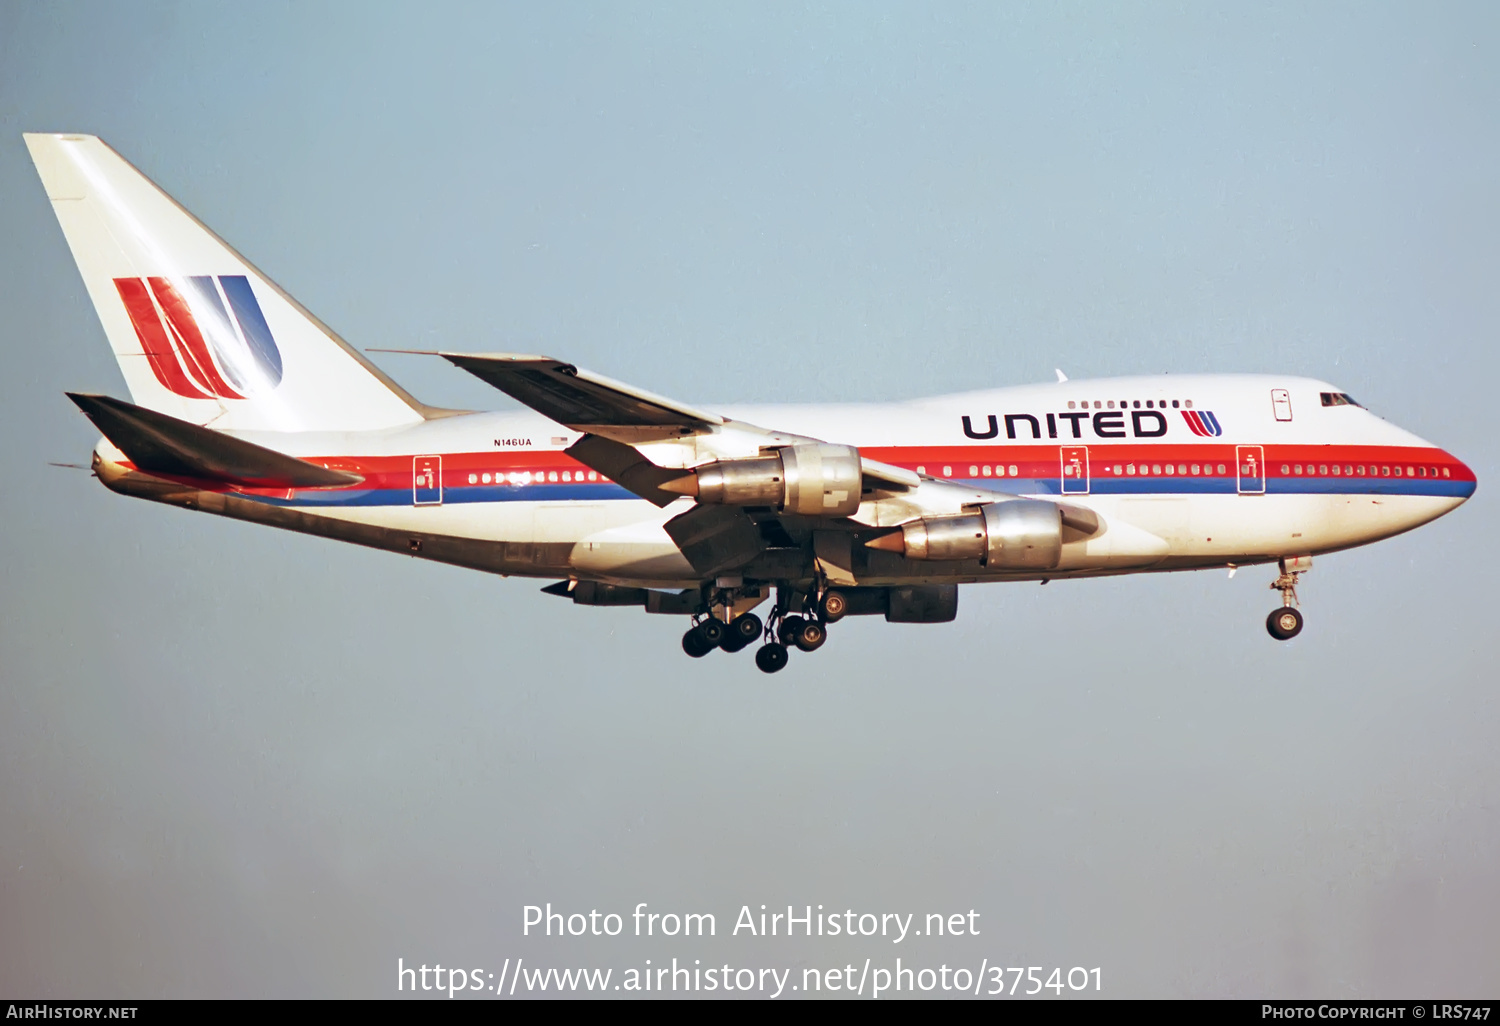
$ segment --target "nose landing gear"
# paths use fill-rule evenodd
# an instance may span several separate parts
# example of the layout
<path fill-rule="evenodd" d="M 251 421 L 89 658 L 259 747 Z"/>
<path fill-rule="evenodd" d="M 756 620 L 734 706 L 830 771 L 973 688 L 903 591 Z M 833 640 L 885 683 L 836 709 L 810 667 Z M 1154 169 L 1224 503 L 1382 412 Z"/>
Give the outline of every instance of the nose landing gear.
<path fill-rule="evenodd" d="M 1296 589 L 1300 574 L 1310 569 L 1312 564 L 1311 557 L 1289 557 L 1280 561 L 1280 574 L 1270 589 L 1280 591 L 1282 599 L 1282 608 L 1274 611 L 1267 618 L 1266 625 L 1268 632 L 1273 638 L 1283 641 L 1296 637 L 1303 629 L 1304 619 L 1297 607 L 1300 603 L 1297 596 Z"/>

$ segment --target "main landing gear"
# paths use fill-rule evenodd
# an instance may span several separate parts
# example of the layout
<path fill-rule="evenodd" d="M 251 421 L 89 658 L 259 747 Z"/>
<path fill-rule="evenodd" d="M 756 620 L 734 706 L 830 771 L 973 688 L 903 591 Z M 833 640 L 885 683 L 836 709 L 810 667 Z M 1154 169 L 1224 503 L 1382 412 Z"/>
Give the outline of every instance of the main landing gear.
<path fill-rule="evenodd" d="M 811 654 L 827 641 L 827 625 L 843 617 L 849 608 L 847 599 L 836 591 L 827 590 L 819 597 L 782 588 L 766 624 L 755 613 L 746 612 L 726 622 L 721 616 L 710 615 L 696 621 L 683 637 L 681 646 L 687 655 L 699 659 L 716 648 L 736 653 L 763 636 L 766 642 L 756 651 L 756 666 L 765 673 L 777 673 L 788 664 L 790 649 L 795 648 Z M 732 600 L 714 605 L 715 613 L 733 608 Z"/>
<path fill-rule="evenodd" d="M 1300 574 L 1310 569 L 1312 564 L 1311 557 L 1291 557 L 1280 561 L 1280 574 L 1270 588 L 1281 593 L 1283 607 L 1272 612 L 1268 617 L 1266 623 L 1267 630 L 1273 638 L 1283 641 L 1296 637 L 1303 629 L 1304 619 L 1297 606 L 1301 605 L 1295 592 Z"/>
<path fill-rule="evenodd" d="M 746 647 L 762 634 L 762 621 L 754 613 L 744 613 L 726 624 L 721 620 L 710 616 L 696 623 L 683 637 L 682 646 L 685 653 L 694 658 L 700 658 L 717 648 L 730 652 L 736 652 Z"/>

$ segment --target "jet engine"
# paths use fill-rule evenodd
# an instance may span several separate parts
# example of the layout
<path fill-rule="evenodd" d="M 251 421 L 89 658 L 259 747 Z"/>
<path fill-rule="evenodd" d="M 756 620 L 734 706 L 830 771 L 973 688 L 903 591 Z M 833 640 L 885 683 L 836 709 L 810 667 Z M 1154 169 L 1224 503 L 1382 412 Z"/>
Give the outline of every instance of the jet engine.
<path fill-rule="evenodd" d="M 659 485 L 662 490 L 695 497 L 700 503 L 745 506 L 769 506 L 788 513 L 819 517 L 846 517 L 856 512 L 861 502 L 862 470 L 858 449 L 848 446 L 817 443 L 788 446 L 764 456 L 716 461 L 693 469 L 684 476 Z"/>
<path fill-rule="evenodd" d="M 921 518 L 903 525 L 901 531 L 867 542 L 869 547 L 898 553 L 915 560 L 979 560 L 987 567 L 999 569 L 1046 569 L 1059 565 L 1065 526 L 1086 535 L 1098 529 L 1098 518 L 1090 511 L 1039 500 L 1020 499 L 983 505 L 970 514 Z"/>

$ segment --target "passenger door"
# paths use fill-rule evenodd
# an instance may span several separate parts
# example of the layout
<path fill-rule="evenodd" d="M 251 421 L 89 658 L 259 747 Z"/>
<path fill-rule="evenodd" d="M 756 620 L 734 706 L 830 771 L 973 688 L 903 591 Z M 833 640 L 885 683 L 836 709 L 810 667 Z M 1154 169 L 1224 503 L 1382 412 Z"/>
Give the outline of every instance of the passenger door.
<path fill-rule="evenodd" d="M 1263 446 L 1236 446 L 1236 453 L 1238 492 L 1242 494 L 1263 494 L 1265 490 L 1265 472 Z"/>
<path fill-rule="evenodd" d="M 442 503 L 443 494 L 442 483 L 442 457 L 438 455 L 413 457 L 413 505 L 438 505 Z"/>
<path fill-rule="evenodd" d="M 1061 474 L 1061 493 L 1066 494 L 1088 494 L 1090 490 L 1088 451 L 1087 447 L 1079 446 L 1062 446 L 1060 450 Z"/>

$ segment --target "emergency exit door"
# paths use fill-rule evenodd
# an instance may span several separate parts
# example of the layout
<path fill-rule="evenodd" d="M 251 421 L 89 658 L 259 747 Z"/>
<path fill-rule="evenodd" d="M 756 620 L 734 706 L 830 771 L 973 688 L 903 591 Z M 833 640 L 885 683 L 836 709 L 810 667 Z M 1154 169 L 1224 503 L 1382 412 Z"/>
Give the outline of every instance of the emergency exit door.
<path fill-rule="evenodd" d="M 1062 446 L 1060 450 L 1061 472 L 1061 493 L 1066 494 L 1088 494 L 1090 490 L 1088 451 L 1087 447 L 1077 446 Z"/>
<path fill-rule="evenodd" d="M 436 505 L 442 503 L 442 457 L 438 455 L 413 457 L 413 505 Z"/>

